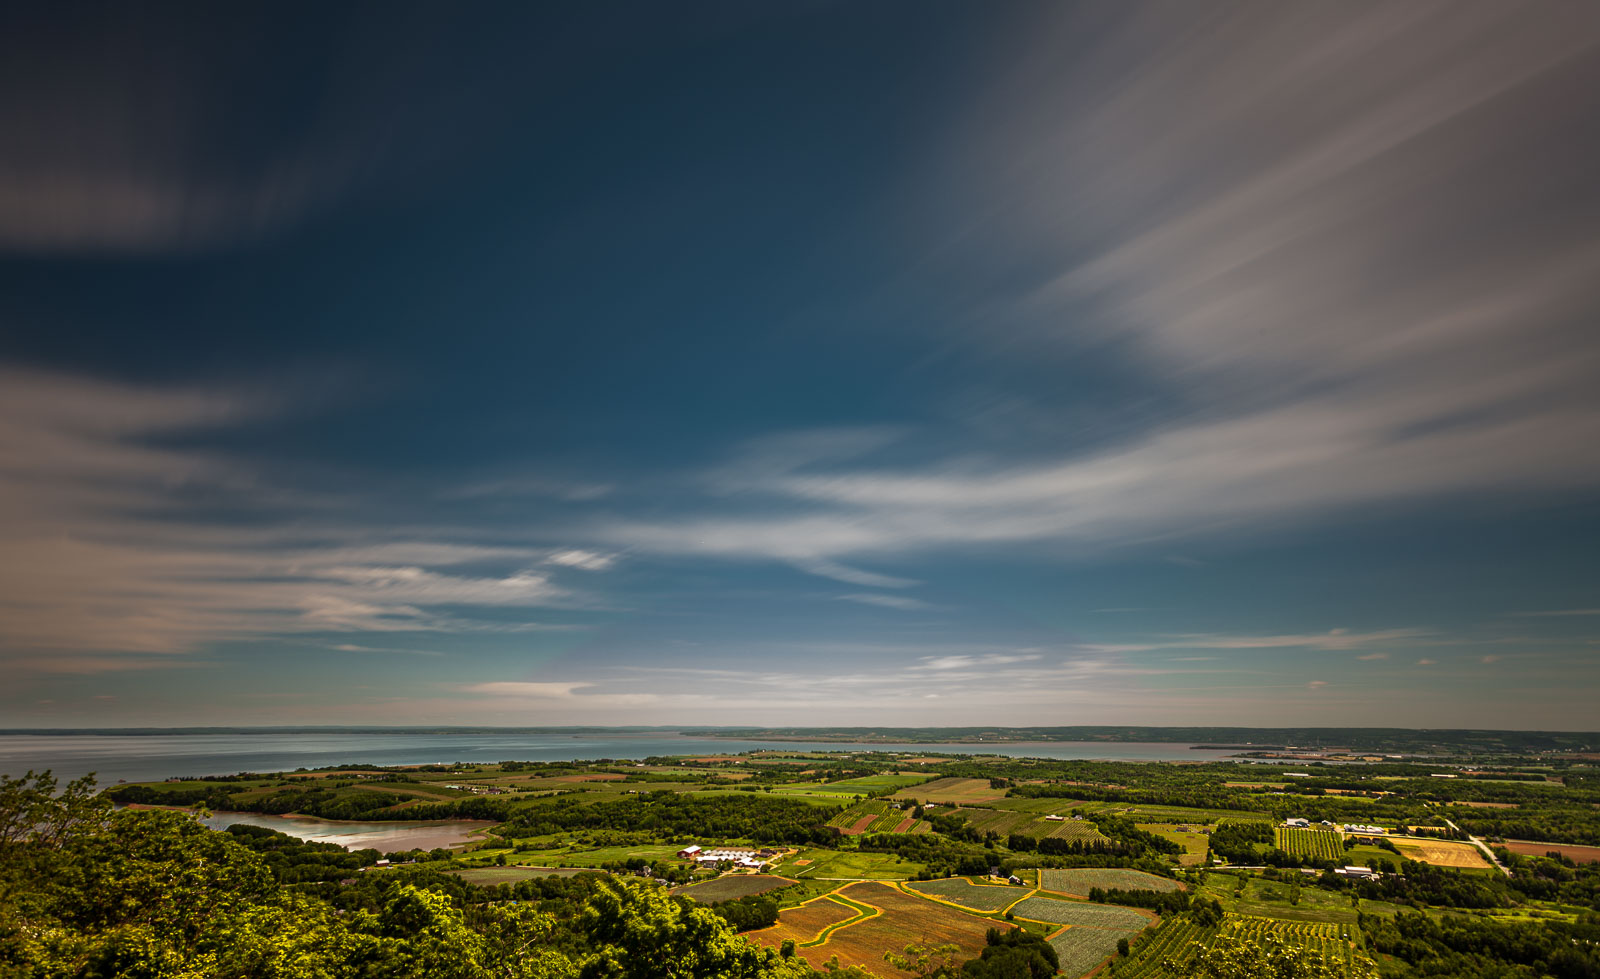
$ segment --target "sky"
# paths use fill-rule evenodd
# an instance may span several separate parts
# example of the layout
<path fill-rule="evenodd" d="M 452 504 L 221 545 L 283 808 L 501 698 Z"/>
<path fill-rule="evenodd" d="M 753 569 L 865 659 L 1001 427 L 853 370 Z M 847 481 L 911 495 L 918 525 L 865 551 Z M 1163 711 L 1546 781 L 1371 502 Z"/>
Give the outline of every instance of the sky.
<path fill-rule="evenodd" d="M 0 481 L 0 726 L 389 724 L 978 725 L 1284 725 L 1600 729 L 1600 6 L 1550 1 L 1276 5 L 1117 3 L 921 3 L 8 5 L 0 19 Z"/>

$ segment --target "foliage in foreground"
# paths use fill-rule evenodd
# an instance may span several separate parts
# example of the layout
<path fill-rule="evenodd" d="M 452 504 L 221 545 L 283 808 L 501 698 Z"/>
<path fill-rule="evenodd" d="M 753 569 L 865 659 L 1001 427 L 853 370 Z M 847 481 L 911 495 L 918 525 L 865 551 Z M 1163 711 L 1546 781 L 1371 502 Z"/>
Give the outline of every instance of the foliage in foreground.
<path fill-rule="evenodd" d="M 59 977 L 153 979 L 221 979 L 252 977 L 291 979 L 648 979 L 813 979 L 816 975 L 802 960 L 751 945 L 711 909 L 673 898 L 651 883 L 626 879 L 601 880 L 580 906 L 562 916 L 518 901 L 465 905 L 444 891 L 413 884 L 402 871 L 370 874 L 376 907 L 345 908 L 276 880 L 266 861 L 233 834 L 212 832 L 187 812 L 111 810 L 84 779 L 57 794 L 54 781 L 30 776 L 0 781 L 0 975 L 8 979 Z"/>

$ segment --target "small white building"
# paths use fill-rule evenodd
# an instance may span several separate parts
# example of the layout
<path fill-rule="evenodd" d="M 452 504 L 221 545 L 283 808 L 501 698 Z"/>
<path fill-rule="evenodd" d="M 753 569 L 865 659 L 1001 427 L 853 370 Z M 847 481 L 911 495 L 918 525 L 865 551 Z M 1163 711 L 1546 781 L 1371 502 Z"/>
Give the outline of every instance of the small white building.
<path fill-rule="evenodd" d="M 1352 866 L 1345 866 L 1335 870 L 1335 874 L 1339 876 L 1356 879 L 1375 879 L 1380 876 L 1377 872 L 1368 867 Z"/>
<path fill-rule="evenodd" d="M 1345 824 L 1343 828 L 1346 834 L 1378 836 L 1386 835 L 1388 831 L 1381 827 L 1373 825 L 1361 824 Z"/>
<path fill-rule="evenodd" d="M 1284 826 L 1290 828 L 1310 828 L 1310 821 L 1306 818 L 1296 817 L 1285 819 Z"/>
<path fill-rule="evenodd" d="M 1065 817 L 1060 815 L 1052 814 L 1044 817 L 1045 821 L 1064 821 Z"/>

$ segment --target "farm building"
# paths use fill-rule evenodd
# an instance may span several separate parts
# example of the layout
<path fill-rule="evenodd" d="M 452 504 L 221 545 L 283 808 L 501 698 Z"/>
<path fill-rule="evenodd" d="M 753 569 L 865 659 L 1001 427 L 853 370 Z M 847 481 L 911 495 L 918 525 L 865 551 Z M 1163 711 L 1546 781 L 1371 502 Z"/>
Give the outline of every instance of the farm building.
<path fill-rule="evenodd" d="M 1310 824 L 1309 820 L 1305 818 L 1296 817 L 1286 819 L 1284 823 L 1285 827 L 1292 828 L 1309 828 Z"/>
<path fill-rule="evenodd" d="M 1345 866 L 1334 870 L 1335 874 L 1343 877 L 1361 879 L 1375 879 L 1380 875 L 1371 869 L 1366 867 L 1354 866 Z"/>
<path fill-rule="evenodd" d="M 1044 817 L 1046 821 L 1064 821 L 1064 817 L 1060 815 L 1051 814 Z"/>
<path fill-rule="evenodd" d="M 756 851 L 743 849 L 715 849 L 711 850 L 700 850 L 691 858 L 704 867 L 714 867 L 723 863 L 729 863 L 741 869 L 758 869 L 765 866 L 765 861 L 759 858 Z"/>
<path fill-rule="evenodd" d="M 1358 824 L 1345 824 L 1343 828 L 1345 833 L 1350 834 L 1381 836 L 1385 835 L 1388 831 L 1384 828 L 1372 825 Z"/>
<path fill-rule="evenodd" d="M 697 845 L 691 845 L 677 852 L 677 856 L 682 859 L 696 859 L 703 849 Z"/>

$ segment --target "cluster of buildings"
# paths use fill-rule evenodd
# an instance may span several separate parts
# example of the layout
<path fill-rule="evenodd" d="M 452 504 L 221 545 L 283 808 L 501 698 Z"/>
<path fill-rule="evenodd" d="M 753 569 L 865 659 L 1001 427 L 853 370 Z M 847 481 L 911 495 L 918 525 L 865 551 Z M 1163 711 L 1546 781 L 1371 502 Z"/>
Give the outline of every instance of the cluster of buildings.
<path fill-rule="evenodd" d="M 697 845 L 692 845 L 678 851 L 677 856 L 681 859 L 690 860 L 703 867 L 715 868 L 725 863 L 730 864 L 737 869 L 762 870 L 770 858 L 777 855 L 777 850 L 765 849 L 758 850 L 725 848 L 705 849 Z"/>
<path fill-rule="evenodd" d="M 1283 825 L 1287 828 L 1312 828 L 1312 824 L 1308 819 L 1296 817 L 1286 819 Z M 1319 826 L 1331 828 L 1333 825 L 1329 820 L 1321 820 Z"/>
<path fill-rule="evenodd" d="M 1388 835 L 1388 830 L 1379 826 L 1367 824 L 1344 824 L 1338 827 L 1330 821 L 1325 819 L 1316 824 L 1305 818 L 1287 818 L 1283 825 L 1287 828 L 1315 828 L 1340 829 L 1347 835 L 1380 836 Z"/>
<path fill-rule="evenodd" d="M 1374 836 L 1382 836 L 1387 834 L 1388 830 L 1382 827 L 1366 824 L 1344 824 L 1343 829 L 1346 834 Z"/>

